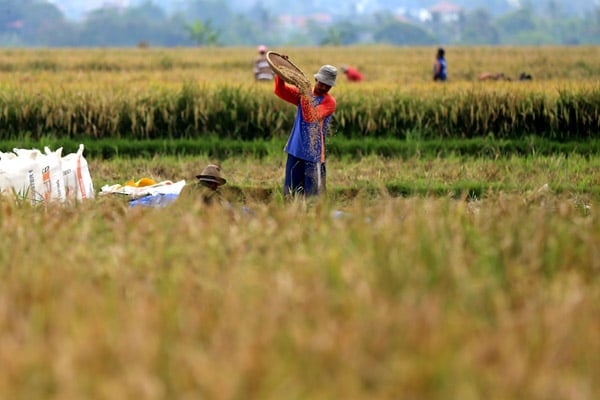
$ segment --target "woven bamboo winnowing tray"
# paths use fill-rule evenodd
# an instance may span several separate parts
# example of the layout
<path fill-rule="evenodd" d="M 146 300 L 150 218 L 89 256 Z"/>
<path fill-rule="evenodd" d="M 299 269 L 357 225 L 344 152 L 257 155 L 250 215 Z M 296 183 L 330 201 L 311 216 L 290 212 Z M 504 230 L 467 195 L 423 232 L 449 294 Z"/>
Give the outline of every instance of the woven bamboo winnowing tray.
<path fill-rule="evenodd" d="M 276 52 L 270 51 L 266 55 L 267 61 L 275 73 L 281 77 L 286 82 L 297 87 L 302 90 L 309 90 L 311 85 L 310 80 L 303 71 L 288 58 Z"/>

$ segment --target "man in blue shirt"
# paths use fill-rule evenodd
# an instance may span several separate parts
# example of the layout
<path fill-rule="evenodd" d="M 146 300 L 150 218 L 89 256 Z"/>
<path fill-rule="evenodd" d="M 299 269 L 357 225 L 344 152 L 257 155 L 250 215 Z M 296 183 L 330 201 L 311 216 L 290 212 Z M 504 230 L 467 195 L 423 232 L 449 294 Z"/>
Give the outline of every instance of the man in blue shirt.
<path fill-rule="evenodd" d="M 311 91 L 303 92 L 296 87 L 288 85 L 276 73 L 275 80 L 275 94 L 282 99 L 296 106 L 297 110 L 293 128 L 285 148 L 288 155 L 285 172 L 284 195 L 317 195 L 325 189 L 326 172 L 325 167 L 325 140 L 328 123 L 336 108 L 336 99 L 329 94 L 329 90 L 336 84 L 337 69 L 331 65 L 323 65 L 315 75 L 315 84 Z"/>

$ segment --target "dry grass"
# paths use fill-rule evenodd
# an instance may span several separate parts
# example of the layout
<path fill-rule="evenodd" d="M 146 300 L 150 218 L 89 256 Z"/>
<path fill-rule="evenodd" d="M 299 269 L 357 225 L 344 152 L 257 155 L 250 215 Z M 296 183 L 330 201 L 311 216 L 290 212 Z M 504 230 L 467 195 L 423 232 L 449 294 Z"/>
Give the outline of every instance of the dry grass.
<path fill-rule="evenodd" d="M 24 87 L 49 83 L 57 83 L 66 87 L 86 83 L 123 86 L 123 84 L 144 86 L 151 82 L 179 86 L 182 81 L 194 79 L 204 83 L 257 85 L 253 79 L 252 67 L 255 56 L 255 48 L 201 48 L 189 49 L 180 48 L 176 49 L 7 49 L 0 51 L 2 76 L 7 82 L 17 82 Z M 596 81 L 600 75 L 599 65 L 600 49 L 594 46 L 564 47 L 460 47 L 447 49 L 450 82 L 476 82 L 479 74 L 483 72 L 503 72 L 508 76 L 516 78 L 523 71 L 530 73 L 534 80 L 585 81 Z M 420 47 L 403 48 L 379 46 L 364 47 L 283 48 L 274 50 L 287 55 L 309 76 L 316 72 L 322 64 L 338 65 L 345 64 L 355 66 L 365 74 L 367 83 L 410 85 L 421 82 L 430 82 L 436 48 Z M 355 86 L 340 79 L 341 86 Z M 486 82 L 482 85 L 493 86 L 500 82 Z"/>
<path fill-rule="evenodd" d="M 501 188 L 506 192 L 527 195 L 546 185 L 552 190 L 561 187 L 571 188 L 572 195 L 577 197 L 579 188 L 600 186 L 600 176 L 596 173 L 600 167 L 600 159 L 572 154 L 567 156 L 559 154 L 554 156 L 541 156 L 498 158 L 468 158 L 454 157 L 422 159 L 418 157 L 399 159 L 370 156 L 354 159 L 329 157 L 327 164 L 328 183 L 332 190 L 339 189 L 374 187 L 384 188 L 386 183 L 395 182 L 410 186 L 427 185 L 448 185 L 458 181 L 473 182 L 482 182 Z M 219 160 L 211 159 L 205 156 L 193 157 L 171 157 L 159 156 L 141 159 L 89 160 L 92 177 L 97 188 L 107 184 L 121 183 L 146 177 L 159 181 L 168 179 L 175 181 L 183 179 L 193 183 L 196 175 L 208 164 L 214 162 L 221 165 L 230 186 L 279 190 L 284 179 L 285 154 L 281 152 L 259 159 L 248 157 L 235 157 Z M 328 141 L 340 140 L 335 136 Z"/>
<path fill-rule="evenodd" d="M 0 392 L 3 398 L 86 399 L 260 398 L 265 399 L 398 398 L 593 399 L 599 396 L 600 312 L 600 225 L 597 200 L 588 200 L 584 208 L 573 196 L 518 190 L 512 193 L 496 193 L 474 202 L 431 197 L 359 199 L 340 205 L 324 199 L 314 202 L 248 201 L 249 213 L 234 201 L 232 209 L 207 207 L 189 191 L 167 209 L 129 208 L 122 198 L 105 197 L 72 207 L 33 208 L 0 201 L 0 366 Z M 428 171 L 439 178 L 464 173 L 488 180 L 490 164 L 475 160 L 465 164 L 407 160 L 407 171 Z M 229 183 L 271 181 L 281 172 L 278 165 L 252 166 L 252 160 L 224 160 L 224 170 Z M 364 179 L 378 180 L 391 176 L 391 163 L 370 159 L 330 169 L 333 179 L 360 171 Z M 103 163 L 91 160 L 91 169 L 124 179 L 153 171 L 150 162 L 132 160 Z M 517 175 L 526 171 L 542 182 L 546 165 L 557 160 L 505 162 Z M 577 168 L 562 165 L 565 178 L 582 179 Z M 165 163 L 163 173 L 167 176 L 177 170 L 176 163 Z M 184 166 L 193 170 L 199 163 L 182 160 Z"/>

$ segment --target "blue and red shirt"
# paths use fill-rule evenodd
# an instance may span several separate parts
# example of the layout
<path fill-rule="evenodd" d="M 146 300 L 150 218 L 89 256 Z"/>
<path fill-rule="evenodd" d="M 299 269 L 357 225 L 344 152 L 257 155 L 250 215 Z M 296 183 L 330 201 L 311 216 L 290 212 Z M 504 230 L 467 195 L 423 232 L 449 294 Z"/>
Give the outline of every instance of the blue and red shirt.
<path fill-rule="evenodd" d="M 335 98 L 328 93 L 320 96 L 303 96 L 297 88 L 293 86 L 286 85 L 284 80 L 277 75 L 275 77 L 275 94 L 282 99 L 297 106 L 297 111 L 293 127 L 285 149 L 287 153 L 293 156 L 308 161 L 325 163 L 325 138 L 328 124 L 336 108 L 336 103 Z"/>

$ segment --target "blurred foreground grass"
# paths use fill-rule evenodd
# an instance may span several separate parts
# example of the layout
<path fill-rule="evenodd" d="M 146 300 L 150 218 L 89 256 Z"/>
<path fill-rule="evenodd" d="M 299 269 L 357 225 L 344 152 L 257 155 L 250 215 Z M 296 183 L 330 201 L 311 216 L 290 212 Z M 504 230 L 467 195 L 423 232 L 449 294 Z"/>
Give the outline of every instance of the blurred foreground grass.
<path fill-rule="evenodd" d="M 249 199 L 243 204 L 233 202 L 233 210 L 205 206 L 191 191 L 167 208 L 130 208 L 122 197 L 105 197 L 72 206 L 31 207 L 0 200 L 0 328 L 0 394 L 6 399 L 247 399 L 428 398 L 455 399 L 594 399 L 600 396 L 600 341 L 600 225 L 597 199 L 575 191 L 555 193 L 553 183 L 568 180 L 576 185 L 598 185 L 590 171 L 595 161 L 559 157 L 503 160 L 495 164 L 484 160 L 387 160 L 368 158 L 355 162 L 329 161 L 331 190 L 356 181 L 408 180 L 410 176 L 448 182 L 465 177 L 477 181 L 522 182 L 525 186 L 491 193 L 472 201 L 443 196 L 394 197 L 386 195 L 285 203 L 275 196 L 265 201 Z M 91 160 L 91 170 L 97 186 L 104 180 L 112 183 L 143 175 L 177 179 L 197 170 L 206 160 L 164 160 L 159 171 L 158 160 L 114 160 L 109 163 Z M 256 167 L 251 160 L 223 160 L 228 184 L 279 186 L 280 167 L 274 159 Z M 550 190 L 531 190 L 549 182 Z"/>

